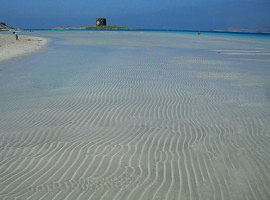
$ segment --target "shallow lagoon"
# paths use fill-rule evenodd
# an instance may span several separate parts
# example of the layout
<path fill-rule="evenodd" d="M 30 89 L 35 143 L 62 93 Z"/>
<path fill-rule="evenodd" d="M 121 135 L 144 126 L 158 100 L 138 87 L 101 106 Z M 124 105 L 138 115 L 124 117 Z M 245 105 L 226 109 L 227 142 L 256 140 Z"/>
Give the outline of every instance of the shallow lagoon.
<path fill-rule="evenodd" d="M 267 36 L 255 38 L 248 37 L 204 34 L 199 36 L 194 33 L 144 32 L 38 31 L 31 34 L 50 38 L 49 46 L 30 56 L 17 58 L 0 64 L 0 198 L 8 199 L 162 199 L 269 199 L 270 167 L 270 41 Z"/>

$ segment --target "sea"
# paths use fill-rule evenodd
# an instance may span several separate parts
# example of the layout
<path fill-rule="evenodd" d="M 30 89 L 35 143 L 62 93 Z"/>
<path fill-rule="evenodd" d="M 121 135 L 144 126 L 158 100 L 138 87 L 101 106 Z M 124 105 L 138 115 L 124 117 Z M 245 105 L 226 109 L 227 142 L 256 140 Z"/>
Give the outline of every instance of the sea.
<path fill-rule="evenodd" d="M 166 200 L 185 200 L 270 199 L 270 34 L 241 34 L 206 32 L 160 31 L 149 30 L 131 31 L 76 31 L 24 30 L 17 34 L 30 35 L 47 38 L 48 44 L 36 52 L 0 63 L 0 199 L 51 199 Z"/>

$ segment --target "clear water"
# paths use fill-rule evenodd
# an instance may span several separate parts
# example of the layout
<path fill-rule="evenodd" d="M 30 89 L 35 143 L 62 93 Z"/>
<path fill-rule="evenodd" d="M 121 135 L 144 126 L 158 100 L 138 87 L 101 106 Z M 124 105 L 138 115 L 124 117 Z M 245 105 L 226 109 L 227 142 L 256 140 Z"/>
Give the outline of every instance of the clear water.
<path fill-rule="evenodd" d="M 0 198 L 45 199 L 172 199 L 270 199 L 268 187 L 270 180 L 269 168 L 270 138 L 270 43 L 269 36 L 251 35 L 236 35 L 205 33 L 199 37 L 196 33 L 164 32 L 123 32 L 65 31 L 36 31 L 22 33 L 49 38 L 48 46 L 31 55 L 12 59 L 0 64 Z"/>

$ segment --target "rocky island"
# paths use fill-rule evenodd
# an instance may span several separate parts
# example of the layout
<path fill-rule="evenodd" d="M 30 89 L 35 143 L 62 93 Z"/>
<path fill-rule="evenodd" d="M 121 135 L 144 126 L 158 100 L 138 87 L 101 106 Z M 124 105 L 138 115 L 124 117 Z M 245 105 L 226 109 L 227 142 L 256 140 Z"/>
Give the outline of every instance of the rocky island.
<path fill-rule="evenodd" d="M 130 30 L 130 29 L 126 27 L 118 26 L 109 25 L 107 26 L 83 26 L 73 27 L 75 26 L 62 27 L 50 28 L 50 30 L 102 30 L 100 31 L 105 30 Z"/>
<path fill-rule="evenodd" d="M 129 28 L 120 26 L 116 26 L 110 25 L 108 26 L 90 26 L 86 27 L 85 31 L 86 30 L 129 30 Z"/>
<path fill-rule="evenodd" d="M 129 28 L 121 26 L 109 25 L 107 25 L 107 21 L 106 18 L 96 18 L 96 26 L 74 26 L 62 27 L 52 28 L 49 30 L 130 30 Z"/>

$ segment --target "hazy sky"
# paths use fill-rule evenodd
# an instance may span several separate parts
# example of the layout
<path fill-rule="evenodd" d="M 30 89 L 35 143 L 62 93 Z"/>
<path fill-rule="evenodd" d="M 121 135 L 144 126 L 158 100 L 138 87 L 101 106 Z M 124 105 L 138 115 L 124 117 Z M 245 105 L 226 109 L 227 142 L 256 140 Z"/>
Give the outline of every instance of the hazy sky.
<path fill-rule="evenodd" d="M 231 27 L 240 28 L 270 28 L 270 0 L 105 0 L 14 0 L 0 0 L 0 20 L 15 27 L 26 28 L 42 28 L 60 26 L 80 26 L 95 25 L 95 17 L 107 17 L 109 24 L 141 28 L 181 29 L 203 30 L 222 29 Z"/>

